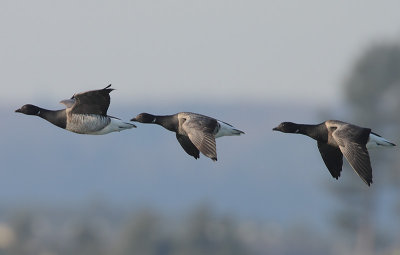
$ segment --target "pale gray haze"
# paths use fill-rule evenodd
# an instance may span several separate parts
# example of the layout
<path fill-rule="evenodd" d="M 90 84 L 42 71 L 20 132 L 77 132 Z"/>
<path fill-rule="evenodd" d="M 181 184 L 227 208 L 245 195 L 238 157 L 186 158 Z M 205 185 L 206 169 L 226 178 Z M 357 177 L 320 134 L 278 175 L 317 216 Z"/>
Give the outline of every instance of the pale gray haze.
<path fill-rule="evenodd" d="M 340 85 L 351 63 L 361 50 L 380 38 L 399 37 L 399 1 L 235 1 L 55 1 L 14 1 L 2 0 L 0 4 L 1 56 L 0 66 L 1 74 L 2 100 L 47 100 L 55 103 L 74 92 L 96 88 L 112 83 L 120 92 L 113 95 L 114 103 L 144 102 L 160 100 L 170 102 L 183 98 L 187 100 L 215 99 L 225 101 L 243 101 L 294 100 L 318 103 L 327 101 L 331 103 L 341 100 Z"/>
<path fill-rule="evenodd" d="M 309 0 L 303 1 L 157 0 L 130 1 L 40 0 L 26 1 L 0 0 L 0 247 L 12 252 L 3 254 L 162 254 L 166 255 L 190 253 L 103 252 L 79 253 L 73 251 L 57 252 L 57 244 L 75 247 L 65 236 L 81 242 L 79 233 L 75 237 L 68 225 L 77 214 L 96 203 L 105 204 L 108 224 L 93 222 L 95 234 L 104 228 L 105 236 L 117 241 L 127 232 L 118 228 L 119 215 L 147 207 L 178 221 L 189 211 L 204 202 L 218 214 L 238 219 L 241 236 L 258 255 L 273 254 L 281 255 L 352 254 L 354 245 L 343 245 L 348 239 L 337 231 L 333 218 L 338 215 L 336 210 L 342 203 L 331 192 L 346 190 L 345 180 L 355 180 L 352 189 L 375 196 L 376 187 L 385 187 L 389 181 L 377 176 L 369 189 L 345 162 L 340 180 L 333 179 L 324 164 L 315 141 L 303 136 L 273 132 L 272 128 L 284 121 L 304 123 L 321 123 L 326 118 L 354 122 L 347 104 L 344 82 L 352 71 L 357 60 L 367 49 L 383 41 L 400 41 L 400 1 L 331 1 Z M 69 98 L 76 92 L 105 88 L 110 82 L 116 90 L 112 92 L 109 114 L 127 121 L 139 113 L 172 114 L 181 111 L 198 112 L 228 122 L 247 134 L 237 137 L 225 137 L 217 140 L 218 161 L 214 163 L 203 155 L 196 161 L 182 150 L 174 134 L 159 126 L 137 123 L 138 128 L 101 136 L 78 135 L 61 129 L 37 117 L 14 113 L 16 109 L 28 103 L 51 109 L 62 109 L 61 100 Z M 37 213 L 42 229 L 33 223 L 31 236 L 25 240 L 29 252 L 23 253 L 2 239 L 4 230 L 18 231 L 18 220 L 13 221 L 13 209 Z M 374 224 L 382 228 L 391 241 L 393 254 L 397 239 L 388 233 L 399 233 L 393 219 L 392 195 L 381 203 Z M 370 128 L 396 144 L 400 143 L 398 133 L 385 130 L 387 124 L 371 122 Z M 59 220 L 54 224 L 40 211 L 52 207 Z M 90 224 L 98 211 L 96 206 L 81 222 Z M 383 151 L 388 159 L 398 158 L 399 149 Z M 374 174 L 388 169 L 373 164 Z M 30 252 L 30 238 L 39 252 Z M 371 152 L 371 161 L 375 164 L 378 153 Z M 100 242 L 103 246 L 114 247 L 107 242 Z M 300 253 L 297 244 L 305 249 Z"/>

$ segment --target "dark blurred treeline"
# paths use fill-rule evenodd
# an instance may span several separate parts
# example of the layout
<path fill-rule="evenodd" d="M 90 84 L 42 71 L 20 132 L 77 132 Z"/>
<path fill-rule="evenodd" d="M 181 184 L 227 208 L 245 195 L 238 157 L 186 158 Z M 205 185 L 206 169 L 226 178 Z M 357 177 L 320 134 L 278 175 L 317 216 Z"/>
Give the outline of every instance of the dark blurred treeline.
<path fill-rule="evenodd" d="M 121 212 L 105 205 L 95 205 L 82 210 L 54 209 L 37 209 L 19 210 L 3 213 L 3 218 L 0 224 L 0 254 L 21 255 L 65 255 L 69 254 L 82 255 L 101 255 L 105 254 L 126 255 L 130 254 L 153 255 L 198 255 L 202 254 L 215 255 L 242 255 L 281 254 L 294 255 L 333 254 L 328 248 L 331 242 L 310 227 L 300 224 L 285 229 L 275 224 L 268 224 L 243 220 L 227 215 L 221 215 L 214 211 L 211 206 L 201 205 L 192 211 L 180 215 L 168 216 L 153 209 L 144 209 L 128 212 Z"/>

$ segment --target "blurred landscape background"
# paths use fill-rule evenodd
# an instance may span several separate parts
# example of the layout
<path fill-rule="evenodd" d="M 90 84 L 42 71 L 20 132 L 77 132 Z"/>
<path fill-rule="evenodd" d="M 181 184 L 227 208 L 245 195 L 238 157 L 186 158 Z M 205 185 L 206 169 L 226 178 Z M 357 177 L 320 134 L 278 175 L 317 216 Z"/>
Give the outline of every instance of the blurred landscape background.
<path fill-rule="evenodd" d="M 48 0 L 18 2 L 2 0 L 0 4 L 0 50 L 1 89 L 0 103 L 0 254 L 58 255 L 69 254 L 108 254 L 179 255 L 183 254 L 248 255 L 378 254 L 393 255 L 400 253 L 400 162 L 399 148 L 370 151 L 374 179 L 371 188 L 364 184 L 346 162 L 339 180 L 333 179 L 323 163 L 315 142 L 307 137 L 272 132 L 272 128 L 284 121 L 303 123 L 320 123 L 328 119 L 338 119 L 367 127 L 396 144 L 400 144 L 400 3 L 396 1 L 365 1 L 361 4 L 337 1 L 331 3 L 309 0 L 300 2 L 256 1 L 94 1 L 73 1 L 58 3 Z M 203 156 L 196 160 L 188 156 L 177 142 L 174 134 L 158 126 L 138 124 L 137 129 L 100 136 L 84 136 L 62 130 L 39 118 L 14 113 L 22 104 L 30 103 L 49 109 L 62 109 L 58 102 L 78 92 L 103 88 L 110 83 L 114 86 L 108 114 L 127 120 L 142 112 L 170 114 L 182 111 L 197 112 L 223 120 L 246 132 L 243 136 L 217 139 L 218 162 L 214 162 Z"/>

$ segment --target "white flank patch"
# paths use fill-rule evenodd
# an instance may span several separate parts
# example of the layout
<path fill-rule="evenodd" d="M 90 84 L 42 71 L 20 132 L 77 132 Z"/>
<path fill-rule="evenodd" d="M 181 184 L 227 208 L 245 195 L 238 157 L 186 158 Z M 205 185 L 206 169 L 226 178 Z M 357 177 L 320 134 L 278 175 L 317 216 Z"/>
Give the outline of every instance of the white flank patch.
<path fill-rule="evenodd" d="M 217 120 L 220 126 L 220 128 L 216 134 L 215 137 L 216 138 L 224 136 L 227 136 L 240 135 L 240 132 L 239 132 L 233 127 L 221 121 L 219 121 Z"/>
<path fill-rule="evenodd" d="M 134 125 L 129 123 L 124 122 L 121 120 L 114 118 L 110 118 L 111 120 L 111 122 L 106 126 L 102 129 L 101 130 L 88 134 L 95 135 L 102 135 L 113 132 L 119 132 L 126 129 L 130 129 L 134 127 Z"/>
<path fill-rule="evenodd" d="M 391 147 L 395 145 L 393 144 L 387 140 L 382 137 L 380 137 L 371 133 L 369 137 L 369 139 L 366 145 L 367 148 L 374 148 L 382 146 L 386 146 Z"/>

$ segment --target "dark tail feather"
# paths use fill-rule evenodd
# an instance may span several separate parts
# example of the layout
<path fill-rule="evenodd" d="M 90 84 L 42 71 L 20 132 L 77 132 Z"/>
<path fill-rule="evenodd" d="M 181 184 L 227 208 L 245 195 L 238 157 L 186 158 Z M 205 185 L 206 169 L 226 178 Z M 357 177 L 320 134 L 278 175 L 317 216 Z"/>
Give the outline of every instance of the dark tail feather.
<path fill-rule="evenodd" d="M 236 132 L 238 132 L 234 134 L 241 135 L 239 134 L 244 134 L 246 133 L 242 131 L 237 129 L 232 129 Z"/>

